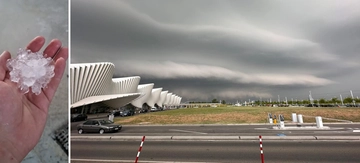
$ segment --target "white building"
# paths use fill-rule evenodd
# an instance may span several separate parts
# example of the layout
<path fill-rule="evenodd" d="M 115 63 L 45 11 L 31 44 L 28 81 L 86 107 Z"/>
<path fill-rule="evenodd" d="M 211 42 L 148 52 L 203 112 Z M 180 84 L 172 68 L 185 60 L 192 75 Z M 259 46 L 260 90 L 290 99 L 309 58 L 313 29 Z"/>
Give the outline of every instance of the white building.
<path fill-rule="evenodd" d="M 113 108 L 119 108 L 130 103 L 134 106 L 140 108 L 145 104 L 151 107 L 157 105 L 162 108 L 164 105 L 171 106 L 179 105 L 181 101 L 180 97 L 167 91 L 162 91 L 162 88 L 157 88 L 153 89 L 155 83 L 139 85 L 140 77 L 138 76 L 119 78 L 113 78 L 113 76 L 115 65 L 109 62 L 101 62 L 99 63 L 92 63 L 70 64 L 70 107 L 72 108 L 83 107 L 83 109 L 90 104 L 101 103 Z"/>

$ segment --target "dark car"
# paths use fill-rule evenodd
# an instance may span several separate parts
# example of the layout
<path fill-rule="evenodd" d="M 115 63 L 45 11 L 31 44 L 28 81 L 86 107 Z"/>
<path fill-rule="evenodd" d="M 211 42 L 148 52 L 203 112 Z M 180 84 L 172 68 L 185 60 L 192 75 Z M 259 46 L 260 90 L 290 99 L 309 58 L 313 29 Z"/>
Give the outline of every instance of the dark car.
<path fill-rule="evenodd" d="M 97 132 L 101 134 L 105 133 L 106 132 L 116 132 L 120 130 L 121 130 L 122 126 L 121 125 L 117 125 L 112 122 L 113 121 L 105 120 L 89 120 L 83 123 L 84 124 L 79 124 L 77 127 L 78 133 L 81 134 L 85 132 Z"/>
<path fill-rule="evenodd" d="M 112 114 L 115 116 L 113 117 L 120 116 L 121 115 L 120 111 L 112 111 L 114 112 L 110 112 L 108 116 Z"/>
<path fill-rule="evenodd" d="M 87 120 L 87 115 L 85 114 L 71 114 L 71 120 L 72 122 L 79 121 Z"/>
<path fill-rule="evenodd" d="M 125 110 L 121 112 L 120 111 L 121 116 L 124 116 L 122 117 L 127 116 L 131 116 L 135 114 L 135 112 L 131 110 Z"/>
<path fill-rule="evenodd" d="M 149 111 L 146 109 L 142 109 L 141 108 L 140 113 L 147 113 Z"/>

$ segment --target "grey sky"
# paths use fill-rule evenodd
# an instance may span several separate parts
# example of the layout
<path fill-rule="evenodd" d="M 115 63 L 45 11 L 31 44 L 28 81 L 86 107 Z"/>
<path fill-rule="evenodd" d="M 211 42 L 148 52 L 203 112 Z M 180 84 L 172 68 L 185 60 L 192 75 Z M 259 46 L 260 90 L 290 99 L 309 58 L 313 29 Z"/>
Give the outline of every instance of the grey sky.
<path fill-rule="evenodd" d="M 354 1 L 243 1 L 219 1 L 187 0 L 183 1 L 167 0 L 150 0 L 146 1 L 138 0 L 125 1 L 115 0 L 100 1 L 92 0 L 73 0 L 71 5 L 72 63 L 106 61 L 113 62 L 116 66 L 116 76 L 129 76 L 138 75 L 142 77 L 141 83 L 155 82 L 155 87 L 161 87 L 181 96 L 186 100 L 210 100 L 214 98 L 231 101 L 263 98 L 265 99 L 282 97 L 305 99 L 311 89 L 314 98 L 330 98 L 341 94 L 348 97 L 350 88 L 360 97 L 360 89 L 358 85 L 360 78 L 360 54 L 360 1 Z"/>

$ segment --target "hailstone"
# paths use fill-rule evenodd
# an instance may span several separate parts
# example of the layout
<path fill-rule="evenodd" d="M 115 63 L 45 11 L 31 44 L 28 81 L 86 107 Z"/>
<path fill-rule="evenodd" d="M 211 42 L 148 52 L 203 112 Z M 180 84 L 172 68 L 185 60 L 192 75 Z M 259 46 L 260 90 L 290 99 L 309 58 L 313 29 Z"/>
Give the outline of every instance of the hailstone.
<path fill-rule="evenodd" d="M 51 57 L 45 58 L 44 57 L 42 52 L 32 52 L 29 50 L 24 50 L 20 48 L 15 58 L 7 60 L 7 67 L 10 73 L 10 80 L 16 83 L 21 91 L 24 93 L 28 93 L 31 87 L 32 92 L 39 96 L 42 88 L 46 88 L 48 83 L 50 82 L 52 77 L 55 75 L 54 70 L 54 63 Z"/>

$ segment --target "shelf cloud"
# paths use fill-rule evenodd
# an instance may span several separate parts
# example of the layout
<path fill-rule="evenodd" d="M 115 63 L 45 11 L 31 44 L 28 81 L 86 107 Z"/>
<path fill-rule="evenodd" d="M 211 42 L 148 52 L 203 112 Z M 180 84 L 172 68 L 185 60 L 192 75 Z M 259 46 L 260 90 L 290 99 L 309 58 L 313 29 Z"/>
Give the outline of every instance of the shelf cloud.
<path fill-rule="evenodd" d="M 261 97 L 267 98 L 280 96 L 295 97 L 306 99 L 310 90 L 316 98 L 332 98 L 342 92 L 352 90 L 360 95 L 357 83 L 360 83 L 360 54 L 360 9 L 360 2 L 350 0 L 343 2 L 322 0 L 318 1 L 300 1 L 296 0 L 284 1 L 259 1 L 255 2 L 230 0 L 221 1 L 211 0 L 185 1 L 165 0 L 151 0 L 147 1 L 135 0 L 124 1 L 116 0 L 101 1 L 93 0 L 72 0 L 71 5 L 72 10 L 71 17 L 72 63 L 106 61 L 115 63 L 117 76 L 128 76 L 137 75 L 141 76 L 141 83 L 157 81 L 155 87 L 165 87 L 164 89 L 178 90 L 177 94 L 189 100 L 220 98 L 232 101 L 242 98 L 246 99 L 251 98 L 257 99 Z M 193 87 L 194 81 L 203 82 Z"/>

